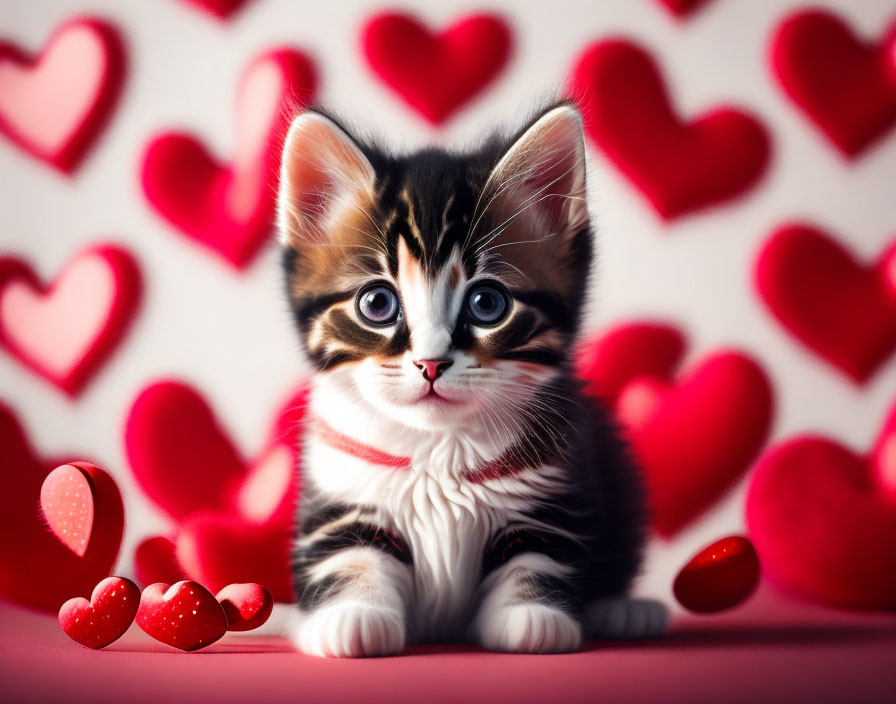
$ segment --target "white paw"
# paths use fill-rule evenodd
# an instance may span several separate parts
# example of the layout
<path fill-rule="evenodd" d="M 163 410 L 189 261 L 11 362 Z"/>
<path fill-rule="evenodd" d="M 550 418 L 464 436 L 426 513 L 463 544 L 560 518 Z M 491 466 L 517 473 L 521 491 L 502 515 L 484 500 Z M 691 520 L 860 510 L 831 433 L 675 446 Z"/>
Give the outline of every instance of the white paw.
<path fill-rule="evenodd" d="M 542 604 L 522 603 L 488 610 L 477 617 L 476 629 L 480 643 L 486 648 L 494 651 L 520 653 L 560 653 L 578 650 L 582 643 L 582 633 L 580 625 L 571 617 L 562 611 Z"/>
<path fill-rule="evenodd" d="M 645 599 L 632 599 L 623 598 L 596 602 L 589 605 L 586 611 L 586 621 L 589 631 L 589 636 L 600 639 L 636 639 L 657 637 L 665 634 L 668 621 L 668 613 L 666 608 L 661 602 Z"/>
<path fill-rule="evenodd" d="M 292 638 L 297 647 L 304 653 L 321 657 L 357 657 L 393 655 L 403 650 L 405 639 L 405 625 L 403 616 L 398 610 L 357 601 L 343 601 L 319 608 L 299 619 L 293 630 Z"/>

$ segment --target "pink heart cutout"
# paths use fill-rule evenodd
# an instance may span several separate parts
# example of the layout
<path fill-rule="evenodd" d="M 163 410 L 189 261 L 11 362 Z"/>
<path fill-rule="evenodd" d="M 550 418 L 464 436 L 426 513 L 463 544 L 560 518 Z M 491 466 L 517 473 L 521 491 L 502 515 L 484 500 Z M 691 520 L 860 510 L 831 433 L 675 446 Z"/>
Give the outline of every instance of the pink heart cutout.
<path fill-rule="evenodd" d="M 93 496 L 88 477 L 82 470 L 71 464 L 59 466 L 48 474 L 41 487 L 40 501 L 42 510 L 51 530 L 66 546 L 81 558 L 86 553 L 92 532 L 94 513 Z"/>

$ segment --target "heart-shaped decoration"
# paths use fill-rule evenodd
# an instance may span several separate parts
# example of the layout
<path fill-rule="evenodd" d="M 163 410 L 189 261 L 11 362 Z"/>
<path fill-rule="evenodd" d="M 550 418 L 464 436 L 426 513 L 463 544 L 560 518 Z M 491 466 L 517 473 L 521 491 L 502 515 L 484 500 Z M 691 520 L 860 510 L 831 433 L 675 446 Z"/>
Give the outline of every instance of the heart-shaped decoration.
<path fill-rule="evenodd" d="M 294 598 L 290 568 L 290 553 L 293 537 L 293 529 L 290 521 L 269 521 L 263 524 L 252 523 L 229 515 L 206 513 L 198 513 L 180 524 L 176 541 L 178 560 L 190 576 L 206 585 L 213 591 L 218 591 L 233 583 L 253 582 L 265 586 L 276 601 L 290 603 Z"/>
<path fill-rule="evenodd" d="M 163 381 L 152 384 L 142 391 L 132 405 L 125 426 L 125 448 L 134 477 L 147 496 L 178 522 L 198 511 L 208 511 L 238 516 L 249 522 L 287 522 L 291 519 L 295 502 L 298 435 L 307 392 L 304 388 L 292 395 L 278 416 L 266 448 L 253 463 L 243 459 L 203 398 L 193 389 L 177 381 Z"/>
<path fill-rule="evenodd" d="M 181 0 L 184 2 L 211 14 L 222 20 L 228 19 L 233 13 L 241 8 L 246 2 L 246 0 Z"/>
<path fill-rule="evenodd" d="M 148 586 L 142 593 L 136 619 L 140 628 L 157 640 L 185 651 L 193 651 L 207 647 L 221 638 L 227 631 L 227 621 L 222 607 L 211 593 L 200 584 L 194 581 L 185 580 L 171 585 L 158 583 Z"/>
<path fill-rule="evenodd" d="M 85 476 L 90 489 L 94 511 L 91 535 L 83 555 L 79 555 L 48 529 L 46 518 L 41 515 L 40 500 L 43 482 L 51 470 L 64 462 L 39 460 L 30 448 L 21 426 L 9 408 L 0 403 L 0 472 L 4 478 L 4 489 L 0 494 L 0 597 L 28 606 L 56 612 L 64 602 L 74 595 L 88 595 L 99 581 L 110 575 L 117 559 L 124 528 L 124 511 L 120 492 L 111 476 L 93 464 L 81 463 L 74 464 Z"/>
<path fill-rule="evenodd" d="M 170 538 L 163 536 L 155 536 L 143 540 L 136 548 L 134 560 L 135 573 L 138 583 L 144 586 L 158 582 L 162 582 L 170 584 L 189 578 L 177 561 L 175 544 Z"/>
<path fill-rule="evenodd" d="M 760 575 L 760 564 L 754 547 L 747 538 L 740 536 L 730 536 L 715 542 L 702 550 L 683 567 L 674 581 L 673 590 L 676 598 L 685 608 L 696 613 L 715 613 L 732 608 L 746 601 L 758 586 Z"/>
<path fill-rule="evenodd" d="M 410 106 L 433 125 L 441 124 L 483 90 L 504 68 L 510 56 L 513 37 L 505 21 L 494 15 L 472 15 L 461 18 L 440 33 L 433 33 L 412 15 L 388 13 L 375 16 L 365 24 L 361 37 L 363 52 L 373 72 Z"/>
<path fill-rule="evenodd" d="M 218 254 L 239 270 L 245 267 L 267 239 L 274 217 L 275 196 L 282 141 L 292 114 L 313 99 L 316 83 L 315 70 L 308 56 L 291 49 L 280 49 L 265 53 L 252 61 L 241 79 L 237 100 L 237 148 L 232 162 L 226 165 L 217 164 L 202 144 L 188 134 L 167 133 L 154 137 L 146 147 L 142 164 L 142 186 L 147 199 L 159 214 L 190 238 Z"/>
<path fill-rule="evenodd" d="M 33 59 L 13 45 L 0 43 L 0 130 L 23 149 L 66 173 L 73 171 L 108 119 L 118 96 L 124 74 L 125 60 L 123 48 L 117 32 L 110 24 L 83 16 L 69 21 L 56 30 L 39 56 Z"/>
<path fill-rule="evenodd" d="M 65 602 L 60 609 L 58 619 L 63 631 L 76 642 L 93 649 L 100 649 L 112 643 L 124 634 L 135 619 L 141 596 L 140 591 L 134 583 L 125 578 L 114 576 L 103 580 L 94 588 L 90 601 L 82 597 L 76 597 Z"/>
<path fill-rule="evenodd" d="M 812 9 L 799 11 L 785 19 L 773 34 L 769 53 L 772 71 L 788 96 L 846 157 L 856 157 L 896 125 L 896 24 L 892 25 L 878 43 L 866 43 L 856 37 L 849 26 L 837 15 L 821 10 Z"/>
<path fill-rule="evenodd" d="M 679 18 L 684 18 L 706 4 L 710 0 L 657 0 L 668 10 Z"/>
<path fill-rule="evenodd" d="M 896 507 L 875 481 L 874 470 L 896 437 L 896 409 L 894 405 L 871 455 L 859 455 L 829 439 L 818 435 L 799 436 L 775 445 L 764 454 L 754 469 L 746 503 L 746 518 L 751 538 L 761 558 L 765 575 L 784 587 L 838 606 L 871 609 L 896 609 Z"/>
<path fill-rule="evenodd" d="M 620 326 L 586 345 L 580 355 L 579 375 L 586 382 L 586 392 L 612 406 L 644 471 L 653 528 L 664 536 L 672 536 L 717 501 L 745 471 L 764 444 L 773 416 L 773 401 L 770 383 L 759 365 L 744 354 L 734 351 L 716 351 L 693 363 L 685 373 L 677 373 L 677 365 L 684 348 L 684 336 L 675 328 L 646 323 Z"/>
<path fill-rule="evenodd" d="M 635 44 L 621 40 L 605 40 L 588 47 L 576 63 L 569 80 L 569 92 L 581 106 L 587 135 L 646 197 L 661 216 L 667 220 L 735 198 L 752 188 L 763 174 L 770 159 L 771 145 L 766 130 L 759 121 L 741 110 L 717 108 L 688 123 L 683 123 L 674 112 L 658 69 L 651 57 Z"/>
<path fill-rule="evenodd" d="M 229 631 L 244 631 L 253 630 L 264 624 L 272 613 L 274 601 L 270 591 L 261 585 L 253 583 L 230 584 L 215 595 L 226 615 Z"/>
<path fill-rule="evenodd" d="M 0 344 L 28 367 L 73 397 L 78 394 L 120 341 L 133 317 L 140 299 L 141 279 L 136 261 L 126 250 L 113 245 L 97 245 L 80 252 L 68 262 L 51 287 L 45 287 L 25 262 L 14 258 L 0 258 Z"/>
<path fill-rule="evenodd" d="M 93 465 L 78 462 L 59 466 L 48 474 L 41 487 L 40 502 L 42 511 L 51 531 L 71 550 L 81 558 L 85 555 L 92 533 L 94 517 L 93 495 L 90 484 L 89 471 L 99 469 Z"/>
<path fill-rule="evenodd" d="M 756 261 L 754 277 L 756 287 L 767 307 L 784 327 L 811 349 L 859 383 L 865 382 L 896 349 L 896 290 L 889 273 L 896 264 L 896 241 L 892 244 L 874 264 L 868 265 L 860 262 L 829 235 L 809 225 L 793 224 L 779 227 L 764 244 Z"/>

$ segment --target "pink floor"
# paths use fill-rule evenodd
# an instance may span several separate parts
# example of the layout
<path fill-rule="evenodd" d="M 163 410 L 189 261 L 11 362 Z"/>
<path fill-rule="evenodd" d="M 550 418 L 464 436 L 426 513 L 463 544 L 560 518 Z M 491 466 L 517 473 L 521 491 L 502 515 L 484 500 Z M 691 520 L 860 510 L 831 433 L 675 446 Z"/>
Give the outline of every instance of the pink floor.
<path fill-rule="evenodd" d="M 70 642 L 52 617 L 0 603 L 0 703 L 9 704 L 32 702 L 100 703 L 237 702 L 253 704 L 351 702 L 370 704 L 381 702 L 455 703 L 480 701 L 548 704 L 574 702 L 795 702 L 896 703 L 896 614 L 845 613 L 783 601 L 764 591 L 743 609 L 716 618 L 678 617 L 666 639 L 651 642 L 590 644 L 583 653 L 554 656 L 514 656 L 493 654 L 462 646 L 412 648 L 398 658 L 346 661 L 314 659 L 294 652 L 287 641 L 276 637 L 230 636 L 200 653 L 184 654 L 154 641 L 133 626 L 122 639 L 99 653 Z"/>

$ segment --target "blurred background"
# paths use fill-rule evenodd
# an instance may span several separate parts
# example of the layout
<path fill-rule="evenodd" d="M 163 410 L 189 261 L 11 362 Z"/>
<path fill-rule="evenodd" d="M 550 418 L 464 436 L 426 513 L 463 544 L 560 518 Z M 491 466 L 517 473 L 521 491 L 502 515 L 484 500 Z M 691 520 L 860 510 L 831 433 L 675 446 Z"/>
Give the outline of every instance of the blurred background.
<path fill-rule="evenodd" d="M 597 229 L 599 260 L 586 328 L 590 337 L 620 324 L 646 319 L 678 327 L 688 341 L 681 370 L 720 348 L 738 348 L 757 362 L 771 380 L 775 407 L 769 444 L 812 430 L 860 453 L 869 452 L 896 397 L 896 365 L 891 354 L 881 354 L 874 374 L 860 384 L 814 353 L 778 321 L 758 293 L 752 277 L 756 258 L 775 229 L 794 221 L 813 223 L 870 267 L 895 240 L 896 134 L 886 133 L 848 159 L 793 100 L 769 64 L 770 40 L 784 20 L 807 7 L 802 0 L 710 0 L 680 14 L 671 9 L 688 4 L 655 0 L 453 3 L 404 2 L 394 7 L 358 0 L 335 3 L 248 0 L 223 20 L 196 1 L 0 0 L 0 37 L 35 58 L 58 28 L 84 14 L 115 27 L 127 62 L 117 101 L 69 175 L 30 153 L 7 134 L 0 138 L 0 256 L 20 258 L 47 284 L 82 250 L 100 243 L 116 243 L 134 255 L 142 276 L 142 297 L 125 334 L 72 398 L 6 350 L 0 350 L 0 397 L 15 413 L 40 458 L 84 456 L 107 468 L 123 491 L 127 523 L 117 574 L 134 575 L 134 550 L 147 536 L 174 536 L 178 524 L 136 483 L 124 442 L 125 421 L 139 393 L 160 379 L 180 379 L 201 394 L 243 457 L 257 457 L 266 449 L 277 412 L 307 373 L 282 290 L 277 250 L 271 237 L 239 268 L 185 232 L 148 197 L 144 166 L 148 144 L 164 133 L 187 132 L 223 164 L 252 149 L 253 120 L 266 125 L 261 99 L 239 98 L 240 80 L 255 58 L 283 46 L 303 53 L 313 66 L 315 99 L 401 150 L 433 144 L 462 148 L 501 124 L 514 130 L 538 104 L 568 92 L 572 74 L 590 47 L 613 37 L 632 42 L 653 58 L 675 114 L 685 122 L 721 106 L 742 110 L 760 122 L 770 140 L 767 163 L 732 197 L 664 219 L 607 146 L 589 135 L 592 207 Z M 470 15 L 487 12 L 502 18 L 511 39 L 506 59 L 492 57 L 494 71 L 445 119 L 434 125 L 384 78 L 361 39 L 373 19 L 386 11 L 408 12 L 435 33 Z M 677 570 L 699 549 L 724 535 L 744 533 L 744 503 L 750 472 L 744 471 L 721 500 L 670 538 L 653 538 L 639 591 L 672 603 L 671 584 Z M 813 2 L 842 19 L 862 42 L 882 43 L 896 17 L 894 0 Z M 267 199 L 274 188 L 267 156 L 248 168 L 267 174 Z"/>

